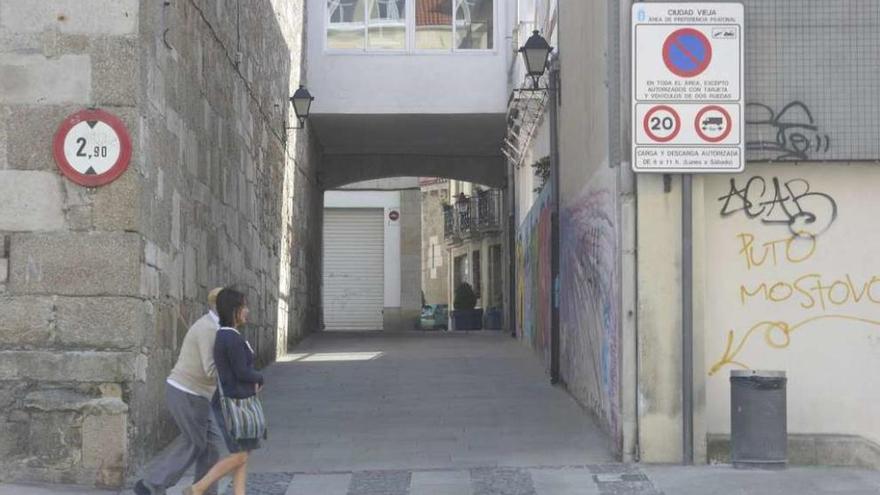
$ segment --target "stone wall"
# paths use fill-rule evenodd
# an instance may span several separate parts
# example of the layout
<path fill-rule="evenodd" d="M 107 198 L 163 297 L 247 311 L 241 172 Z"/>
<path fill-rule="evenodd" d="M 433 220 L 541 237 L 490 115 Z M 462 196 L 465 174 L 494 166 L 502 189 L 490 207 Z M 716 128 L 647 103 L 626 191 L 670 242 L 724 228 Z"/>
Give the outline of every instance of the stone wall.
<path fill-rule="evenodd" d="M 448 181 L 442 183 L 424 186 L 421 193 L 422 199 L 421 211 L 422 215 L 422 290 L 427 304 L 449 304 L 448 297 L 448 264 L 446 258 L 446 243 L 444 231 L 444 222 L 443 205 L 449 202 Z"/>
<path fill-rule="evenodd" d="M 400 313 L 402 328 L 409 330 L 416 328 L 416 324 L 420 314 L 421 305 L 421 193 L 418 189 L 400 191 L 401 211 L 401 257 L 400 261 L 401 277 L 401 300 Z"/>
<path fill-rule="evenodd" d="M 0 313 L 0 480 L 34 480 L 118 487 L 176 432 L 164 408 L 164 380 L 173 363 L 187 326 L 205 311 L 206 293 L 212 286 L 234 284 L 248 294 L 252 317 L 246 334 L 258 350 L 260 364 L 266 365 L 319 323 L 321 192 L 317 189 L 314 168 L 319 158 L 307 130 L 284 131 L 289 96 L 301 81 L 303 8 L 302 1 L 255 0 L 246 4 L 235 0 L 173 0 L 169 2 L 128 0 L 58 0 L 35 2 L 0 1 Z M 63 117 L 92 105 L 118 115 L 128 128 L 134 147 L 130 169 L 112 184 L 95 189 L 81 188 L 59 175 L 51 154 L 51 140 Z"/>
<path fill-rule="evenodd" d="M 131 200 L 139 189 L 139 178 L 131 170 L 116 182 L 99 189 L 84 189 L 59 176 L 50 147 L 55 132 L 64 117 L 87 106 L 99 106 L 119 116 L 128 128 L 137 155 L 141 147 L 137 103 L 138 31 L 139 10 L 137 0 L 110 0 L 23 2 L 0 0 L 0 315 L 0 465 L 0 479 L 21 479 L 117 486 L 123 479 L 128 461 L 131 392 L 145 382 L 147 371 L 145 339 L 157 322 L 153 304 L 140 296 L 143 239 L 138 230 L 141 216 Z"/>
<path fill-rule="evenodd" d="M 161 2 L 142 2 L 141 46 L 143 158 L 137 166 L 143 178 L 140 198 L 145 249 L 141 291 L 155 305 L 158 323 L 150 353 L 147 384 L 135 397 L 136 448 L 131 452 L 137 465 L 164 443 L 173 429 L 152 427 L 163 423 L 162 411 L 144 406 L 161 396 L 162 380 L 172 365 L 187 325 L 205 312 L 206 293 L 214 286 L 234 286 L 246 294 L 251 312 L 245 334 L 256 350 L 259 366 L 267 365 L 317 324 L 315 271 L 320 215 L 313 219 L 308 213 L 321 210 L 314 170 L 317 158 L 309 145 L 308 130 L 285 130 L 285 118 L 291 110 L 288 99 L 300 82 L 303 10 L 301 2 L 259 0 L 245 3 L 238 1 L 177 0 L 164 7 Z"/>

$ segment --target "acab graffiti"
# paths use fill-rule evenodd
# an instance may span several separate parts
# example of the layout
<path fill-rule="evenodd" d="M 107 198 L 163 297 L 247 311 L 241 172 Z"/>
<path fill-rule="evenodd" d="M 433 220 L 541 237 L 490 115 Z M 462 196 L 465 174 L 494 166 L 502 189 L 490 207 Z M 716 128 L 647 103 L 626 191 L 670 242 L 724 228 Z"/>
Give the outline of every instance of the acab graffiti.
<path fill-rule="evenodd" d="M 808 180 L 801 178 L 791 179 L 783 182 L 777 177 L 768 180 L 761 176 L 753 176 L 743 183 L 734 178 L 730 179 L 728 193 L 718 198 L 722 204 L 720 213 L 722 217 L 727 217 L 741 212 L 750 219 L 758 219 L 762 224 L 787 226 L 791 234 L 798 236 L 816 236 L 826 231 L 838 217 L 838 207 L 836 201 L 830 194 L 814 190 Z"/>

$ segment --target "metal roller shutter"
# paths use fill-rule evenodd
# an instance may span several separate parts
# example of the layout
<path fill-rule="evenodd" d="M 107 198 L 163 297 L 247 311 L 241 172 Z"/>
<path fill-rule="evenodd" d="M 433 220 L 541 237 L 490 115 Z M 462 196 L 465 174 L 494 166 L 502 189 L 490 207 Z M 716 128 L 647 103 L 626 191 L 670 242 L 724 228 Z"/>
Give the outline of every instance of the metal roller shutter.
<path fill-rule="evenodd" d="M 324 211 L 324 232 L 323 243 L 324 261 L 323 292 L 325 329 L 330 330 L 383 330 L 384 284 L 384 209 L 353 209 L 331 208 Z"/>

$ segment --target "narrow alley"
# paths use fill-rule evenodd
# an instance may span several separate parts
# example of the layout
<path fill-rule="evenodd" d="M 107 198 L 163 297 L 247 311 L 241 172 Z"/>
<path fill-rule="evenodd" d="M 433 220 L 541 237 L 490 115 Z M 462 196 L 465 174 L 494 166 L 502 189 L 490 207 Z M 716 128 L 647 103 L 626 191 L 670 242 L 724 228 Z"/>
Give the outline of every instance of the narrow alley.
<path fill-rule="evenodd" d="M 880 0 L 0 0 L 0 495 L 671 495 L 880 495 L 880 380 L 880 335 L 880 229 L 871 228 L 880 201 Z"/>
<path fill-rule="evenodd" d="M 612 459 L 605 437 L 588 416 L 564 390 L 550 386 L 531 352 L 502 332 L 322 333 L 309 337 L 289 356 L 267 369 L 265 403 L 271 423 L 271 438 L 266 447 L 254 453 L 254 470 L 272 472 L 319 472 L 416 469 L 461 469 L 506 466 L 556 466 L 607 462 Z"/>

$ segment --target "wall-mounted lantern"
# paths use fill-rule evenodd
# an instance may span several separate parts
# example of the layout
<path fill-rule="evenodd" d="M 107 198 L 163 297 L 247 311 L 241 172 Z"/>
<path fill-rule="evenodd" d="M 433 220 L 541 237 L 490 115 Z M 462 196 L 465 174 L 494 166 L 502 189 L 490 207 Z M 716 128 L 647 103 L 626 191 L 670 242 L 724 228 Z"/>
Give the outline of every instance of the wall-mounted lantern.
<path fill-rule="evenodd" d="M 292 106 L 299 125 L 292 127 L 286 127 L 286 129 L 300 129 L 304 128 L 304 122 L 309 116 L 311 103 L 315 99 L 304 86 L 300 85 L 293 95 L 289 99 Z"/>
<path fill-rule="evenodd" d="M 538 81 L 545 71 L 549 55 L 553 49 L 549 44 L 545 38 L 541 36 L 539 31 L 536 29 L 523 46 L 519 50 L 523 57 L 527 73 L 533 80 L 534 85 L 534 89 L 538 89 Z"/>

